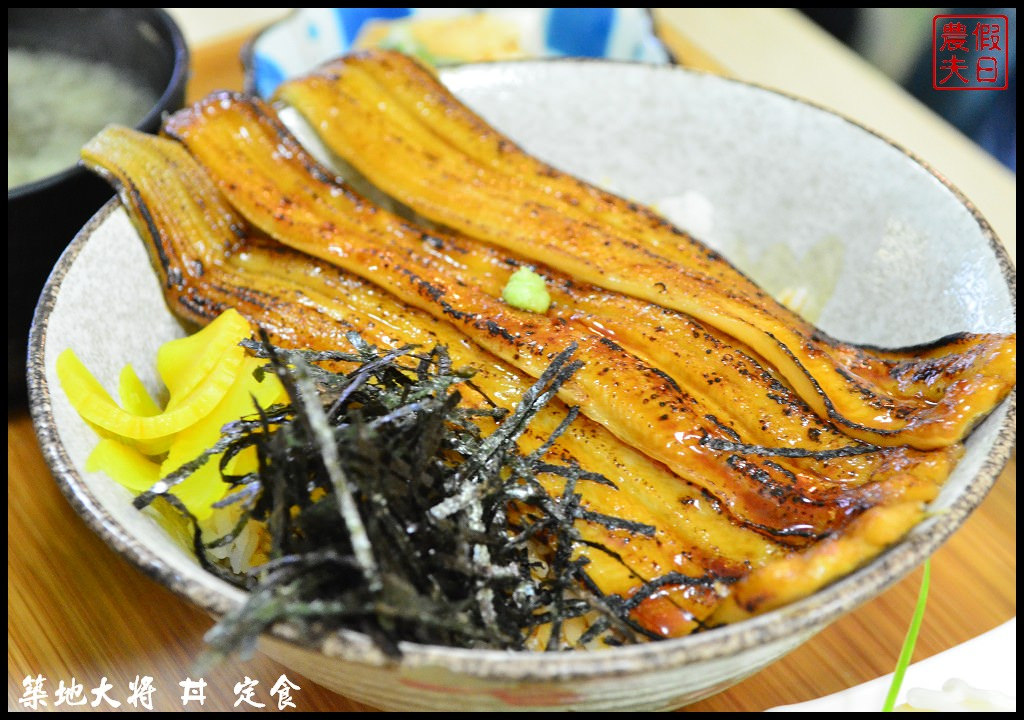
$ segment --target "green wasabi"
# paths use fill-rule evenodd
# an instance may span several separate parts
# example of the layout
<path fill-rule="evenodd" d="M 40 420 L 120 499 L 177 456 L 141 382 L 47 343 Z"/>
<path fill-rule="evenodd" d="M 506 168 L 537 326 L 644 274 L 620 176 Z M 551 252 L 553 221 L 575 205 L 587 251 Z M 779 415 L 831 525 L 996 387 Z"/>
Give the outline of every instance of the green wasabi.
<path fill-rule="evenodd" d="M 520 267 L 509 279 L 502 293 L 502 298 L 510 305 L 519 309 L 537 313 L 546 313 L 550 306 L 551 300 L 542 277 L 526 267 Z"/>

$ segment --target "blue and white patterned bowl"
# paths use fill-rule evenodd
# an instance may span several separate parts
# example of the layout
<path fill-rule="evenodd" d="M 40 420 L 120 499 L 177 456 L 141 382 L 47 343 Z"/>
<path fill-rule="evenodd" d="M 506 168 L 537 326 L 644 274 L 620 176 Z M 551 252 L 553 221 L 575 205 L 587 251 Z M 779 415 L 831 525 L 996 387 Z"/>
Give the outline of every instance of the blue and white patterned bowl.
<path fill-rule="evenodd" d="M 355 49 L 366 30 L 376 21 L 418 21 L 451 20 L 485 12 L 489 20 L 502 25 L 514 38 L 524 57 L 583 57 L 663 63 L 670 62 L 670 56 L 655 34 L 650 14 L 643 8 L 371 8 L 301 8 L 258 34 L 243 52 L 247 90 L 267 99 L 283 80 L 306 72 L 325 61 Z M 387 41 L 389 47 L 415 53 L 412 41 L 398 28 Z M 443 58 L 437 64 L 487 58 Z"/>

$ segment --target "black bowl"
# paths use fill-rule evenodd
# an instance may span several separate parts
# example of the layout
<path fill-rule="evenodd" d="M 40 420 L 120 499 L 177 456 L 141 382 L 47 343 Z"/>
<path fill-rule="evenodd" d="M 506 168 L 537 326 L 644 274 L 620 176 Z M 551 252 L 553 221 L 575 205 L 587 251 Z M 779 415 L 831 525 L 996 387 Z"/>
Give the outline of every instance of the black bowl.
<path fill-rule="evenodd" d="M 179 109 L 183 104 L 190 57 L 181 31 L 167 13 L 157 8 L 13 8 L 8 10 L 8 46 L 32 50 L 49 50 L 111 65 L 134 81 L 152 89 L 159 98 L 136 128 L 148 132 L 158 131 L 163 113 Z M 8 189 L 8 406 L 25 404 L 27 336 L 36 304 L 47 277 L 66 246 L 85 223 L 113 194 L 109 184 L 75 164 L 46 178 Z"/>

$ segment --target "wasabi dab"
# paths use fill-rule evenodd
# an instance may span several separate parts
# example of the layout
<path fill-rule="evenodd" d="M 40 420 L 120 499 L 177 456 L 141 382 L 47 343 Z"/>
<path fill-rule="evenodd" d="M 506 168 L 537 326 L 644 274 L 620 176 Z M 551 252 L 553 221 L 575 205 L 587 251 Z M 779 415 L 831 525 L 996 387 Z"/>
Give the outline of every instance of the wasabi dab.
<path fill-rule="evenodd" d="M 510 305 L 519 309 L 537 313 L 546 313 L 550 306 L 551 299 L 542 277 L 527 267 L 520 267 L 509 279 L 502 293 L 502 298 Z"/>

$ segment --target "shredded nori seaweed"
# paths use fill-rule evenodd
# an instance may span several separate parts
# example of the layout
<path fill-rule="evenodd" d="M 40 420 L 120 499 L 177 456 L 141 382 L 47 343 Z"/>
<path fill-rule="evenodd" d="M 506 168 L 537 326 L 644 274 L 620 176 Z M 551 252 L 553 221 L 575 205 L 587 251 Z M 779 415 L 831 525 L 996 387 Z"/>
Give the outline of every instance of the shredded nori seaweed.
<path fill-rule="evenodd" d="M 577 490 L 578 483 L 613 483 L 572 463 L 564 465 L 548 463 L 545 453 L 579 413 L 575 407 L 541 447 L 525 456 L 516 445 L 531 419 L 582 364 L 571 360 L 575 346 L 558 355 L 511 412 L 498 407 L 471 383 L 472 369 L 455 369 L 443 345 L 421 354 L 412 345 L 384 352 L 351 333 L 352 353 L 284 350 L 263 341 L 243 343 L 251 353 L 269 362 L 260 372 L 274 371 L 288 392 L 290 405 L 259 409 L 251 416 L 225 426 L 219 443 L 136 499 L 139 509 L 162 497 L 192 522 L 195 551 L 203 567 L 251 591 L 246 604 L 222 618 L 208 634 L 208 663 L 233 652 L 251 653 L 260 634 L 275 622 L 286 621 L 310 642 L 341 627 L 365 632 L 387 654 L 398 657 L 400 641 L 453 646 L 525 649 L 532 634 L 553 651 L 600 642 L 617 645 L 653 636 L 628 618 L 634 603 L 602 595 L 586 575 L 586 548 L 616 556 L 612 551 L 581 539 L 575 526 L 577 519 L 636 534 L 653 535 L 653 527 L 587 510 Z M 167 491 L 219 452 L 221 473 L 232 488 L 217 507 L 236 504 L 243 510 L 237 526 L 224 537 L 205 542 L 194 517 Z M 243 576 L 235 575 L 206 551 L 229 544 L 251 520 L 265 524 L 270 540 L 269 561 Z M 245 476 L 226 475 L 228 460 L 250 446 L 257 449 L 259 471 Z M 587 616 L 582 638 L 570 639 L 562 632 L 568 619 Z M 563 478 L 563 492 L 552 496 L 537 478 L 544 473 Z M 485 402 L 465 406 L 463 392 L 477 393 Z M 356 368 L 335 373 L 339 365 Z"/>

